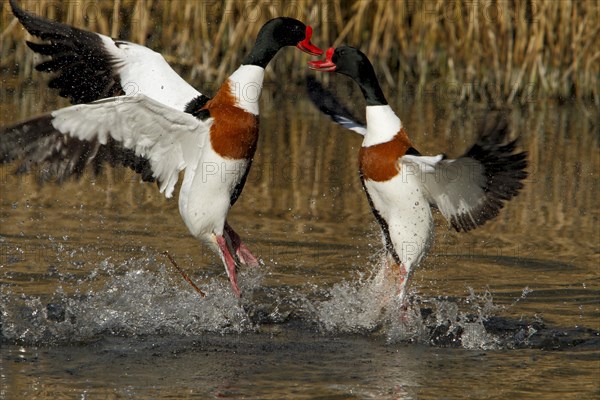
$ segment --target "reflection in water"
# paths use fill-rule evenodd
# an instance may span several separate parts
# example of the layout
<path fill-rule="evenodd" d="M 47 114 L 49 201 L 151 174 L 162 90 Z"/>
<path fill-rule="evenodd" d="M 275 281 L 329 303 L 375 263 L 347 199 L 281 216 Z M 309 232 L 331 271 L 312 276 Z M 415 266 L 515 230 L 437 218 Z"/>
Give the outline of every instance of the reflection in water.
<path fill-rule="evenodd" d="M 596 110 L 533 104 L 530 108 L 512 110 L 513 128 L 531 159 L 530 175 L 522 194 L 508 204 L 497 219 L 468 234 L 455 234 L 439 217 L 433 249 L 413 277 L 410 314 L 400 319 L 397 305 L 384 299 L 388 290 L 377 279 L 382 242 L 357 177 L 357 155 L 361 139 L 332 125 L 305 101 L 303 88 L 292 87 L 267 93 L 262 105 L 261 137 L 254 165 L 245 189 L 229 218 L 266 265 L 262 269 L 241 271 L 240 282 L 247 295 L 239 304 L 231 295 L 219 261 L 188 234 L 179 217 L 176 202 L 163 199 L 153 185 L 139 183 L 135 174 L 123 169 L 108 170 L 101 176 L 85 175 L 80 182 L 38 187 L 33 176 L 12 176 L 12 165 L 0 168 L 0 306 L 4 360 L 11 361 L 9 376 L 20 376 L 20 364 L 44 372 L 36 360 L 57 358 L 61 350 L 47 350 L 44 356 L 25 346 L 22 359 L 13 343 L 59 344 L 79 362 L 65 361 L 80 389 L 106 395 L 103 384 L 89 388 L 98 358 L 102 369 L 119 362 L 137 378 L 113 378 L 110 371 L 98 375 L 101 382 L 116 382 L 115 394 L 132 397 L 124 388 L 135 385 L 134 396 L 157 395 L 139 387 L 144 379 L 156 380 L 165 371 L 183 387 L 208 395 L 269 397 L 263 393 L 280 393 L 284 398 L 298 375 L 313 379 L 297 383 L 302 395 L 355 393 L 357 397 L 413 397 L 428 392 L 434 397 L 460 392 L 454 385 L 468 374 L 480 383 L 481 398 L 498 392 L 516 395 L 507 388 L 488 387 L 491 375 L 505 383 L 515 362 L 535 369 L 520 377 L 527 387 L 558 387 L 545 372 L 565 360 L 554 354 L 535 362 L 528 355 L 495 353 L 487 360 L 479 353 L 447 353 L 439 348 L 502 349 L 517 347 L 597 349 L 600 314 L 598 194 L 599 139 Z M 399 102 L 395 108 L 421 153 L 458 155 L 472 143 L 479 109 L 458 110 L 434 101 L 426 103 Z M 2 124 L 57 107 L 56 94 L 40 90 L 40 96 L 10 99 L 2 108 Z M 204 300 L 185 283 L 162 254 L 167 249 L 208 295 Z M 590 394 L 590 365 L 598 365 L 582 356 L 573 388 Z M 232 367 L 240 358 L 251 365 L 286 365 L 253 369 Z M 53 387 L 41 379 L 49 397 L 72 384 Z M 405 342 L 427 343 L 437 350 L 401 346 Z M 51 374 L 62 371 L 61 360 L 48 366 Z M 459 366 L 455 372 L 440 376 L 443 366 Z M 433 375 L 438 377 L 438 391 L 428 388 Z M 87 344 L 77 351 L 65 346 L 80 342 Z M 21 386 L 37 385 L 24 376 Z M 156 371 L 144 373 L 141 369 L 159 365 Z M 212 337 L 209 333 L 244 333 Z M 483 370 L 470 363 L 475 355 Z M 8 374 L 0 364 L 0 381 Z M 331 369 L 338 371 L 330 381 L 327 377 Z M 506 377 L 496 365 L 506 366 Z M 210 384 L 200 390 L 198 381 Z"/>

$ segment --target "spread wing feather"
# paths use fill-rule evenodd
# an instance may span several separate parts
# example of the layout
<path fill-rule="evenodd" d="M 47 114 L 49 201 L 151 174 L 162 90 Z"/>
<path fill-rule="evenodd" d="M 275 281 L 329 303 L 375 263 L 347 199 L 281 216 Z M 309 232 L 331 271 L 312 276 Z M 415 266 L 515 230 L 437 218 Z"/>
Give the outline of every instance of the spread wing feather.
<path fill-rule="evenodd" d="M 325 88 L 319 81 L 312 77 L 308 76 L 306 79 L 306 86 L 309 97 L 315 106 L 323 113 L 327 115 L 336 123 L 347 129 L 351 130 L 364 136 L 366 133 L 366 126 L 343 105 L 332 92 Z"/>
<path fill-rule="evenodd" d="M 136 95 L 104 99 L 93 103 L 70 106 L 4 129 L 0 134 L 0 162 L 5 163 L 16 160 L 20 162 L 17 172 L 27 172 L 35 165 L 42 166 L 42 180 L 57 178 L 60 182 L 72 176 L 79 177 L 88 165 L 92 166 L 95 172 L 99 172 L 105 162 L 114 165 L 122 164 L 131 168 L 142 175 L 142 179 L 149 181 L 155 180 L 159 181 L 160 191 L 171 197 L 180 171 L 192 162 L 196 162 L 213 119 L 202 121 L 189 114 L 170 108 L 144 95 Z"/>
<path fill-rule="evenodd" d="M 516 140 L 507 141 L 509 131 L 506 117 L 500 114 L 486 116 L 479 128 L 479 137 L 476 143 L 462 156 L 456 159 L 447 159 L 442 156 L 429 157 L 406 155 L 400 159 L 401 167 L 418 174 L 431 204 L 437 207 L 444 216 L 457 231 L 469 231 L 497 216 L 503 207 L 505 202 L 516 196 L 523 187 L 522 180 L 526 178 L 527 152 L 516 152 Z"/>
<path fill-rule="evenodd" d="M 201 94 L 186 82 L 174 71 L 160 54 L 140 45 L 124 41 L 114 40 L 107 36 L 77 28 L 31 14 L 18 7 L 15 0 L 9 0 L 14 14 L 28 31 L 32 35 L 41 39 L 44 43 L 26 42 L 34 52 L 49 58 L 36 66 L 36 70 L 55 74 L 49 83 L 49 87 L 58 90 L 60 95 L 69 99 L 74 104 L 87 103 L 108 97 L 123 95 L 143 94 L 164 104 L 182 111 L 187 103 Z"/>

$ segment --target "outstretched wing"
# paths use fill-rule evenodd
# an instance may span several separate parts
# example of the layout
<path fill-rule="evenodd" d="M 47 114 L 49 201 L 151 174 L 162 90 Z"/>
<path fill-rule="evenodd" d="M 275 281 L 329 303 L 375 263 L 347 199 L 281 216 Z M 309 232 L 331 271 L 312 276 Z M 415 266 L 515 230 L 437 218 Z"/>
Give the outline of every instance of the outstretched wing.
<path fill-rule="evenodd" d="M 158 180 L 161 193 L 171 198 L 180 171 L 191 163 L 196 162 L 207 136 L 212 119 L 200 120 L 190 114 L 173 109 L 142 94 L 131 96 L 122 96 L 100 100 L 92 103 L 70 106 L 5 129 L 0 134 L 0 164 L 19 159 L 20 165 L 17 172 L 27 172 L 33 165 L 40 165 L 46 178 L 56 177 L 61 181 L 73 175 L 80 176 L 86 166 L 93 165 L 97 173 L 103 162 L 127 165 L 141 174 L 144 180 Z"/>
<path fill-rule="evenodd" d="M 26 42 L 33 51 L 50 58 L 36 66 L 37 71 L 56 73 L 49 83 L 50 88 L 58 89 L 61 96 L 69 98 L 73 104 L 87 103 L 104 98 L 122 95 L 144 94 L 148 97 L 178 110 L 184 111 L 186 104 L 195 98 L 203 96 L 180 77 L 168 64 L 161 55 L 143 46 L 124 41 L 114 40 L 107 36 L 79 29 L 71 26 L 46 19 L 27 12 L 18 7 L 15 0 L 9 0 L 14 14 L 28 31 L 32 35 L 42 39 L 44 43 Z"/>
<path fill-rule="evenodd" d="M 479 139 L 464 155 L 457 159 L 446 159 L 442 156 L 430 157 L 407 155 L 399 159 L 404 173 L 418 174 L 430 203 L 438 208 L 443 215 L 457 231 L 469 231 L 497 216 L 504 203 L 517 195 L 523 187 L 522 180 L 526 178 L 527 156 L 526 152 L 516 152 L 516 140 L 506 141 L 509 132 L 507 119 L 499 114 L 485 118 L 479 129 Z"/>
<path fill-rule="evenodd" d="M 333 93 L 324 87 L 319 81 L 309 75 L 306 79 L 306 86 L 309 97 L 315 106 L 323 113 L 327 115 L 336 123 L 347 129 L 354 131 L 364 136 L 366 133 L 366 126 L 345 107 L 336 97 Z"/>

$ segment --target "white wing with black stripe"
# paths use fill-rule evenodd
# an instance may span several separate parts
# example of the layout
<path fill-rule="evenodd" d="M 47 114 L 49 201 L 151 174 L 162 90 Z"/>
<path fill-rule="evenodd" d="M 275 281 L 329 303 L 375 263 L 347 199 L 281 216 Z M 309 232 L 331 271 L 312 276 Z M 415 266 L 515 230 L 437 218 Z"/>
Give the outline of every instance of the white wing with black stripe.
<path fill-rule="evenodd" d="M 102 146 L 114 141 L 125 149 L 129 149 L 137 156 L 148 160 L 154 178 L 159 181 L 161 193 L 171 198 L 180 171 L 188 165 L 197 161 L 206 140 L 212 119 L 202 121 L 191 115 L 166 106 L 144 95 L 140 94 L 132 96 L 124 96 L 100 100 L 89 104 L 75 105 L 52 112 L 51 124 L 58 132 L 84 142 L 96 141 Z"/>
<path fill-rule="evenodd" d="M 142 94 L 171 107 L 183 111 L 188 102 L 203 95 L 184 80 L 174 71 L 160 54 L 140 45 L 124 41 L 115 40 L 105 35 L 83 30 L 29 13 L 18 7 L 15 0 L 9 0 L 14 14 L 28 31 L 32 35 L 42 39 L 43 43 L 26 42 L 32 50 L 49 58 L 36 66 L 37 70 L 55 74 L 49 83 L 49 87 L 59 90 L 59 94 L 70 99 L 73 104 L 87 103 L 104 98 L 122 95 Z"/>
<path fill-rule="evenodd" d="M 506 142 L 508 131 L 508 124 L 502 115 L 495 116 L 489 115 L 485 120 L 479 131 L 479 140 L 459 159 L 447 159 L 441 155 L 433 157 L 406 155 L 399 160 L 401 169 L 405 174 L 415 174 L 419 179 L 430 204 L 437 207 L 444 216 L 457 231 L 469 231 L 497 216 L 503 207 L 505 202 L 516 196 L 523 187 L 522 180 L 526 178 L 527 156 L 525 152 L 515 153 L 516 140 Z"/>

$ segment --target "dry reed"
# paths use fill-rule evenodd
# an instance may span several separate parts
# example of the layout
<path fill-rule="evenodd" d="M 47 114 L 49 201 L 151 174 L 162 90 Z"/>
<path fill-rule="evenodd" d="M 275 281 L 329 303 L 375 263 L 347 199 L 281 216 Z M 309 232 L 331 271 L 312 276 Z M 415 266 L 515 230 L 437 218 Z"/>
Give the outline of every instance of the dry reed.
<path fill-rule="evenodd" d="M 209 90 L 237 67 L 254 40 L 262 24 L 274 16 L 287 15 L 303 20 L 315 28 L 314 42 L 323 47 L 345 43 L 363 49 L 372 60 L 385 85 L 410 97 L 442 96 L 458 103 L 465 101 L 484 101 L 500 103 L 527 103 L 533 98 L 581 99 L 600 103 L 600 2 L 594 1 L 514 0 L 460 0 L 449 2 L 442 0 L 409 1 L 343 0 L 300 0 L 288 3 L 279 1 L 197 0 L 154 1 L 150 0 L 75 0 L 71 1 L 21 0 L 20 4 L 27 10 L 74 25 L 147 45 L 167 55 L 167 60 L 193 80 L 203 81 L 202 87 Z M 24 33 L 11 14 L 8 2 L 3 2 L 0 35 L 2 65 L 11 62 L 21 64 L 21 73 L 30 71 L 26 64 L 28 55 L 17 47 L 23 40 Z M 278 56 L 269 71 L 299 80 L 304 76 L 306 56 L 298 52 L 288 51 Z"/>

